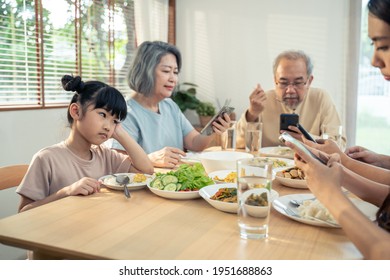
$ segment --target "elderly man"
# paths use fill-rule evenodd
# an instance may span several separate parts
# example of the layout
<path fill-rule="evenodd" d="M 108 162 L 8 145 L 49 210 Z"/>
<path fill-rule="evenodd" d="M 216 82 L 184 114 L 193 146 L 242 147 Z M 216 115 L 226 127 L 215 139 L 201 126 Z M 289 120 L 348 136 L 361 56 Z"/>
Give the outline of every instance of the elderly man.
<path fill-rule="evenodd" d="M 341 125 L 341 121 L 335 106 L 332 101 L 330 96 L 324 91 L 320 89 L 310 87 L 313 77 L 312 73 L 313 67 L 310 57 L 301 51 L 285 51 L 277 56 L 274 62 L 273 69 L 275 85 L 275 89 L 264 92 L 259 83 L 249 97 L 250 103 L 249 107 L 242 115 L 237 124 L 237 147 L 241 148 L 245 147 L 245 129 L 248 122 L 263 122 L 262 147 L 276 146 L 280 145 L 278 138 L 281 132 L 280 129 L 280 114 L 290 114 L 294 113 L 299 115 L 299 123 L 315 138 L 320 138 L 322 125 Z M 289 133 L 294 137 L 302 141 L 302 135 L 297 127 L 289 126 Z M 345 145 L 346 138 L 343 132 L 342 144 Z"/>

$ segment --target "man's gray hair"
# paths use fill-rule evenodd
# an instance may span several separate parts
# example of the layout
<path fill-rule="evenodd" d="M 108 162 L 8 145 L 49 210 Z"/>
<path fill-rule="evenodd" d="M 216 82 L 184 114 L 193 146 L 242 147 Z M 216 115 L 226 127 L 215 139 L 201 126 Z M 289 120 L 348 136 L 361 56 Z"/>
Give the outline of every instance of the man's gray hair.
<path fill-rule="evenodd" d="M 276 71 L 279 64 L 282 59 L 293 60 L 303 59 L 306 65 L 307 71 L 307 75 L 309 78 L 312 74 L 313 70 L 313 65 L 311 59 L 307 54 L 300 50 L 289 50 L 281 53 L 275 58 L 273 66 L 273 70 L 274 76 L 276 75 Z"/>
<path fill-rule="evenodd" d="M 178 68 L 178 72 L 180 72 L 182 61 L 180 51 L 174 46 L 170 44 L 160 41 L 144 41 L 139 47 L 135 56 L 132 64 L 129 70 L 127 77 L 128 83 L 131 89 L 146 96 L 150 96 L 152 94 L 155 84 L 155 70 L 157 66 L 160 62 L 162 57 L 168 54 L 173 54 L 176 58 Z"/>

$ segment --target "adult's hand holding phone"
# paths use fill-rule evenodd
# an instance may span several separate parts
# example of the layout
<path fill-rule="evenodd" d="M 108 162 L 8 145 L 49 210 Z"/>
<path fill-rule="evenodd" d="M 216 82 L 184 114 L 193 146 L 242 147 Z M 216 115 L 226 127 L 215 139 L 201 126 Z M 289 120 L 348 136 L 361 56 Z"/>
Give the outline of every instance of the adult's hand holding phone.
<path fill-rule="evenodd" d="M 213 128 L 213 130 L 216 134 L 220 135 L 228 129 L 230 125 L 231 121 L 231 120 L 228 114 L 226 113 L 224 113 L 222 117 L 218 117 L 212 124 Z"/>
<path fill-rule="evenodd" d="M 289 127 L 288 125 L 289 131 L 283 130 L 280 131 L 281 135 L 283 132 L 287 132 L 288 133 L 293 137 L 298 140 L 302 142 L 303 137 L 304 139 L 303 135 L 298 128 L 298 127 L 291 125 Z"/>
<path fill-rule="evenodd" d="M 304 144 L 305 144 L 310 147 L 323 152 L 327 154 L 335 154 L 333 153 L 339 154 L 342 163 L 346 156 L 340 149 L 335 141 L 331 139 L 325 139 L 327 140 L 321 139 L 316 139 L 317 143 L 315 143 L 306 139 L 303 139 Z"/>
<path fill-rule="evenodd" d="M 320 158 L 327 157 L 327 165 L 322 164 L 322 163 L 309 155 L 292 142 L 286 142 L 286 145 L 295 151 L 296 153 L 294 158 L 296 166 L 302 170 L 305 174 L 305 178 L 311 191 L 321 200 L 321 198 L 327 199 L 327 198 L 331 199 L 331 197 L 326 197 L 327 195 L 331 196 L 329 189 L 336 188 L 340 188 L 342 181 L 342 167 L 340 163 L 340 157 L 336 154 L 332 154 L 330 157 L 323 153 L 319 152 L 317 154 Z M 310 150 L 314 153 L 316 152 L 313 149 Z"/>

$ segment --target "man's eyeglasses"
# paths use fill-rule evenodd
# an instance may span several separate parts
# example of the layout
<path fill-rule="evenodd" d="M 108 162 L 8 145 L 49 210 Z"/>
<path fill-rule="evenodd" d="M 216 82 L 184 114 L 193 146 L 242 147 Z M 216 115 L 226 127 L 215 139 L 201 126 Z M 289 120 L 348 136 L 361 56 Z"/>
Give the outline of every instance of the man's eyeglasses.
<path fill-rule="evenodd" d="M 283 81 L 277 82 L 276 81 L 276 85 L 281 89 L 285 89 L 289 87 L 290 85 L 294 87 L 296 89 L 303 89 L 306 84 L 307 84 L 308 80 L 304 81 L 290 82 L 292 83 Z"/>

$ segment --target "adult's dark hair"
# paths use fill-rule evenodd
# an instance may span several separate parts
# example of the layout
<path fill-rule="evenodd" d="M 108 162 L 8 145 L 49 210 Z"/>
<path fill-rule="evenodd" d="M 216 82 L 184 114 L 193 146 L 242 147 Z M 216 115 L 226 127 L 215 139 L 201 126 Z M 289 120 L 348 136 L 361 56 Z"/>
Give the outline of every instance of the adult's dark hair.
<path fill-rule="evenodd" d="M 181 54 L 179 50 L 174 46 L 170 44 L 160 41 L 144 41 L 139 47 L 133 61 L 127 76 L 129 87 L 133 90 L 146 96 L 150 96 L 154 88 L 155 82 L 155 70 L 157 66 L 160 62 L 162 57 L 168 54 L 175 55 L 178 68 L 178 72 L 180 72 L 182 64 Z"/>
<path fill-rule="evenodd" d="M 300 50 L 288 50 L 281 53 L 275 58 L 273 66 L 273 72 L 274 76 L 275 76 L 277 68 L 279 64 L 282 59 L 292 60 L 296 60 L 301 59 L 305 61 L 307 71 L 307 75 L 309 78 L 312 74 L 313 70 L 313 65 L 310 56 L 309 56 L 304 52 Z"/>
<path fill-rule="evenodd" d="M 370 13 L 376 17 L 384 21 L 388 24 L 390 25 L 390 0 L 370 0 L 367 5 L 367 7 Z"/>
<path fill-rule="evenodd" d="M 91 81 L 83 82 L 80 76 L 63 75 L 61 82 L 64 90 L 69 91 L 76 92 L 69 103 L 77 103 L 81 106 L 83 114 L 86 112 L 88 106 L 93 105 L 95 109 L 100 108 L 104 108 L 113 115 L 116 115 L 121 121 L 125 119 L 127 114 L 127 105 L 123 95 L 116 89 L 100 81 Z M 73 124 L 73 120 L 68 109 L 67 115 L 68 121 L 71 126 Z"/>

